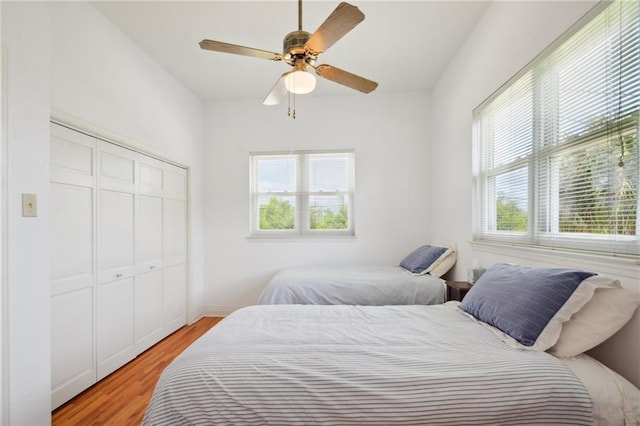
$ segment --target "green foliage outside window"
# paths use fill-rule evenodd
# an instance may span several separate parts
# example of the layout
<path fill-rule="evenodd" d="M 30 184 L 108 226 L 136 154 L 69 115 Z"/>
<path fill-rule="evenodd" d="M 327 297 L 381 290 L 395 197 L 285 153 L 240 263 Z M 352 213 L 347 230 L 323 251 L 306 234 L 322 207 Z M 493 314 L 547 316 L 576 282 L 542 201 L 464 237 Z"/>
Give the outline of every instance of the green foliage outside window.
<path fill-rule="evenodd" d="M 499 196 L 496 204 L 497 222 L 497 230 L 503 231 L 527 232 L 527 212 L 518 206 L 515 201 L 505 200 L 503 196 Z"/>
<path fill-rule="evenodd" d="M 331 208 L 323 208 L 316 206 L 312 206 L 310 218 L 310 229 L 325 229 L 329 230 L 336 229 L 348 229 L 348 213 L 347 206 L 342 205 L 336 213 Z"/>
<path fill-rule="evenodd" d="M 561 232 L 626 235 L 635 235 L 636 229 L 638 193 L 637 170 L 638 146 L 636 133 L 630 133 L 607 143 L 599 144 L 571 155 L 564 158 L 561 175 L 559 228 Z M 602 171 L 609 162 L 614 162 L 618 165 L 610 175 L 603 175 Z"/>
<path fill-rule="evenodd" d="M 593 125 L 585 134 L 575 136 L 576 140 L 592 138 L 596 141 L 586 148 L 561 157 L 558 200 L 559 231 L 563 233 L 572 233 L 618 235 L 636 235 L 638 193 L 638 179 L 637 172 L 638 146 L 637 133 L 630 131 L 611 139 L 605 126 L 614 127 L 609 123 Z M 496 204 L 496 226 L 499 231 L 527 232 L 527 210 L 518 206 L 515 201 L 507 199 L 503 194 L 499 194 Z M 617 164 L 612 172 L 603 172 L 611 170 L 611 162 Z M 636 124 L 634 120 L 632 126 L 624 126 L 633 129 Z"/>
<path fill-rule="evenodd" d="M 282 230 L 295 229 L 295 210 L 288 200 L 280 200 L 275 197 L 271 197 L 268 203 L 261 204 L 259 208 L 259 229 L 265 229 Z"/>
<path fill-rule="evenodd" d="M 290 230 L 295 229 L 295 208 L 290 204 L 289 200 L 271 197 L 268 202 L 260 205 L 259 214 L 259 227 L 263 230 Z M 315 205 L 311 206 L 310 211 L 310 228 L 314 230 L 341 230 L 348 229 L 348 208 L 343 203 L 337 211 L 330 208 L 325 208 Z"/>

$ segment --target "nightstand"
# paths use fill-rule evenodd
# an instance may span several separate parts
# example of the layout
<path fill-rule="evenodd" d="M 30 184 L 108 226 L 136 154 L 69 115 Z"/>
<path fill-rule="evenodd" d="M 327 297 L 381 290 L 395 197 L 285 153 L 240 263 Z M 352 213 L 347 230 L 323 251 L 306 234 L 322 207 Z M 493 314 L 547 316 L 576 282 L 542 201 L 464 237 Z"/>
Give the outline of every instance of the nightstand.
<path fill-rule="evenodd" d="M 446 301 L 451 301 L 453 300 L 458 301 L 462 301 L 465 296 L 472 286 L 469 282 L 463 281 L 445 281 L 446 287 Z"/>

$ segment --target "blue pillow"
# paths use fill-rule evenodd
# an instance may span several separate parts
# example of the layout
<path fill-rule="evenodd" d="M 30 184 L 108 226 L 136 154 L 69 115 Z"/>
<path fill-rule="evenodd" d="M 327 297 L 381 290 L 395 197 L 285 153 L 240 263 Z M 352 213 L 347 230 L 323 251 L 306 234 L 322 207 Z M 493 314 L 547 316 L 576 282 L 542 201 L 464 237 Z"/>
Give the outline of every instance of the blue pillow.
<path fill-rule="evenodd" d="M 400 266 L 410 271 L 411 272 L 420 274 L 427 270 L 438 258 L 447 251 L 447 248 L 431 246 L 429 245 L 424 245 L 413 251 L 401 261 Z"/>
<path fill-rule="evenodd" d="M 501 330 L 525 346 L 534 349 L 545 350 L 553 345 L 559 336 L 562 323 L 583 306 L 591 295 L 583 296 L 576 291 L 582 281 L 596 274 L 579 270 L 562 268 L 532 268 L 508 264 L 497 264 L 490 267 L 473 286 L 459 307 L 480 320 Z M 536 347 L 533 347 L 556 315 L 563 318 L 554 320 L 557 324 L 549 328 L 548 332 L 554 334 Z M 574 291 L 579 301 L 567 304 Z M 560 312 L 566 304 L 567 308 Z"/>

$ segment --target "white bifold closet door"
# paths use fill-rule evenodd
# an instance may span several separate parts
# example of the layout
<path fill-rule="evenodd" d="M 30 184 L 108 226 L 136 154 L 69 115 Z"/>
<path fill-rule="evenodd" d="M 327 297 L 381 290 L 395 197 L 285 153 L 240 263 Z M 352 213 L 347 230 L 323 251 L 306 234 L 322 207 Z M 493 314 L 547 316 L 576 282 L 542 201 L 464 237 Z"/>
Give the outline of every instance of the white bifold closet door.
<path fill-rule="evenodd" d="M 138 161 L 139 190 L 137 199 L 136 256 L 136 281 L 135 296 L 136 318 L 136 343 L 139 351 L 143 351 L 154 344 L 165 336 L 163 329 L 163 291 L 162 287 L 163 273 L 162 269 L 163 241 L 163 163 L 149 157 L 139 156 Z"/>
<path fill-rule="evenodd" d="M 135 309 L 135 165 L 136 152 L 100 141 L 98 149 L 98 263 L 97 318 L 97 339 L 98 381 L 136 356 L 134 323 Z"/>
<path fill-rule="evenodd" d="M 51 244 L 52 408 L 57 407 L 123 365 L 166 336 L 186 324 L 187 306 L 187 174 L 185 169 L 53 123 L 51 129 Z"/>
<path fill-rule="evenodd" d="M 60 126 L 52 125 L 51 147 L 50 230 L 51 355 L 52 371 L 52 405 L 56 407 L 96 382 L 96 358 L 94 340 L 95 317 L 94 312 L 95 286 L 95 242 L 96 234 L 95 189 L 96 175 L 95 171 L 96 143 L 95 139 Z"/>

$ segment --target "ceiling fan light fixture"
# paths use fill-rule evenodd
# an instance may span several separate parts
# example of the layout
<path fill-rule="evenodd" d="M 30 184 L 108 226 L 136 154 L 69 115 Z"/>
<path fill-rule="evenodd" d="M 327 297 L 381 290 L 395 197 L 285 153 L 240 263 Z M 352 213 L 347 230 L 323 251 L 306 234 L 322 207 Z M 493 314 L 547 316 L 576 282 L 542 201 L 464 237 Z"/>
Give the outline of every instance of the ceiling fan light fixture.
<path fill-rule="evenodd" d="M 212 40 L 204 39 L 200 42 L 200 48 L 207 50 L 275 61 L 283 61 L 294 69 L 283 73 L 262 103 L 268 105 L 276 105 L 290 94 L 308 94 L 316 88 L 316 75 L 325 79 L 359 91 L 363 93 L 368 93 L 376 89 L 378 83 L 327 64 L 316 65 L 316 59 L 334 44 L 364 20 L 365 16 L 357 7 L 342 1 L 324 21 L 313 34 L 307 32 L 302 29 L 302 0 L 298 0 L 298 29 L 287 34 L 283 40 L 283 49 L 280 53 Z M 314 69 L 314 75 L 306 71 L 307 65 Z M 289 103 L 293 99 L 289 95 Z M 295 108 L 295 95 L 293 101 Z"/>
<path fill-rule="evenodd" d="M 311 92 L 315 89 L 316 85 L 316 79 L 314 75 L 306 71 L 298 70 L 288 74 L 285 78 L 285 86 L 288 91 L 292 93 L 299 94 L 307 94 Z"/>

